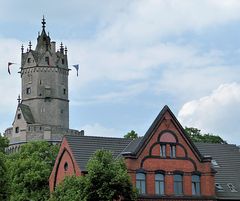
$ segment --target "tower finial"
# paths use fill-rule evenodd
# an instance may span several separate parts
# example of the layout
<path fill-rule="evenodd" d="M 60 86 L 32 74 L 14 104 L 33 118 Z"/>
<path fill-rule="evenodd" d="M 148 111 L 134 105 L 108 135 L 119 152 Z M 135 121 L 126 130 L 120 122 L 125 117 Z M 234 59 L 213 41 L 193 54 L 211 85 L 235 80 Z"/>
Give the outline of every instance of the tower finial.
<path fill-rule="evenodd" d="M 67 55 L 67 50 L 68 52 L 67 47 L 67 46 L 65 46 L 65 55 Z"/>
<path fill-rule="evenodd" d="M 17 98 L 19 105 L 21 100 L 20 95 L 18 95 L 18 100 Z"/>
<path fill-rule="evenodd" d="M 21 52 L 24 53 L 24 48 L 23 43 L 21 47 Z"/>
<path fill-rule="evenodd" d="M 31 48 L 32 46 L 31 41 L 29 41 L 29 49 L 31 52 Z"/>
<path fill-rule="evenodd" d="M 60 52 L 63 53 L 64 53 L 64 47 L 62 42 L 61 41 L 60 48 Z"/>
<path fill-rule="evenodd" d="M 46 25 L 45 27 L 46 23 L 44 16 L 43 14 L 42 23 L 42 28 L 45 29 Z"/>

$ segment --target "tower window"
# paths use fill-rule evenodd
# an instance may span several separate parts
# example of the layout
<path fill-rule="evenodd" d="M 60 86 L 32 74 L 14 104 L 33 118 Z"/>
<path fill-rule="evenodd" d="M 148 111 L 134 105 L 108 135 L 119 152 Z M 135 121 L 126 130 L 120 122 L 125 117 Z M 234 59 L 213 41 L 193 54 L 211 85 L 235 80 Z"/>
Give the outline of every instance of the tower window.
<path fill-rule="evenodd" d="M 64 59 L 62 59 L 62 64 L 64 64 Z"/>
<path fill-rule="evenodd" d="M 27 63 L 31 63 L 31 58 L 28 58 L 27 61 Z"/>
<path fill-rule="evenodd" d="M 39 85 L 43 84 L 42 83 L 42 80 L 39 80 Z"/>
<path fill-rule="evenodd" d="M 66 89 L 64 87 L 63 92 L 64 96 L 66 93 Z"/>
<path fill-rule="evenodd" d="M 19 127 L 16 127 L 15 129 L 15 133 L 19 133 Z"/>
<path fill-rule="evenodd" d="M 61 112 L 62 115 L 63 113 L 63 109 L 62 108 L 60 112 Z"/>
<path fill-rule="evenodd" d="M 21 119 L 21 114 L 19 114 L 21 113 L 17 114 L 17 119 Z"/>
<path fill-rule="evenodd" d="M 45 57 L 45 61 L 47 64 L 48 66 L 49 64 L 49 57 Z"/>
<path fill-rule="evenodd" d="M 31 88 L 29 86 L 26 90 L 27 95 L 28 94 L 31 94 Z"/>

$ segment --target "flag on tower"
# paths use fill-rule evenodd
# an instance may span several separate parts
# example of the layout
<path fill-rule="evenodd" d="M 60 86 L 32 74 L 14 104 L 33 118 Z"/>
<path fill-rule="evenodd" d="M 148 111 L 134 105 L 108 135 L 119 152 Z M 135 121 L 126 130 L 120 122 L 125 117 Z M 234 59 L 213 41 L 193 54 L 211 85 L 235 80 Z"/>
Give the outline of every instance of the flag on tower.
<path fill-rule="evenodd" d="M 16 63 L 8 62 L 8 73 L 11 74 L 10 70 L 10 66 Z"/>
<path fill-rule="evenodd" d="M 77 73 L 77 77 L 78 76 L 79 64 L 74 64 L 76 65 L 71 65 L 76 69 Z"/>

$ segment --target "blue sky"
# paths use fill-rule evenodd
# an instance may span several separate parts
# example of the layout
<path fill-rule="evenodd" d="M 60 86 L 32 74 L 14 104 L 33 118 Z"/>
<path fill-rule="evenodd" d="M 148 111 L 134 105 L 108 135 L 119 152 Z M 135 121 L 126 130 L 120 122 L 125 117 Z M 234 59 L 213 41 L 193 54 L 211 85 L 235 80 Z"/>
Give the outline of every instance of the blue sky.
<path fill-rule="evenodd" d="M 219 135 L 230 143 L 240 144 L 239 136 L 240 132 L 240 39 L 240 1 L 236 0 L 126 0 L 117 1 L 103 0 L 79 1 L 81 0 L 57 1 L 32 1 L 28 0 L 16 1 L 11 0 L 7 1 L 0 0 L 0 65 L 0 91 L 2 95 L 0 102 L 0 132 L 11 126 L 17 104 L 17 97 L 20 92 L 20 78 L 17 68 L 12 70 L 12 76 L 7 75 L 7 61 L 20 63 L 20 48 L 21 44 L 27 45 L 30 39 L 35 46 L 38 31 L 41 31 L 41 19 L 44 14 L 47 22 L 47 29 L 50 33 L 51 38 L 59 45 L 61 41 L 68 47 L 68 53 L 69 65 L 79 63 L 80 65 L 79 77 L 77 78 L 74 70 L 70 72 L 69 79 L 70 101 L 70 127 L 76 129 L 84 129 L 87 135 L 121 136 L 133 129 L 141 135 L 144 134 L 164 105 L 168 105 L 183 125 L 196 127 L 205 132 L 214 133 Z"/>

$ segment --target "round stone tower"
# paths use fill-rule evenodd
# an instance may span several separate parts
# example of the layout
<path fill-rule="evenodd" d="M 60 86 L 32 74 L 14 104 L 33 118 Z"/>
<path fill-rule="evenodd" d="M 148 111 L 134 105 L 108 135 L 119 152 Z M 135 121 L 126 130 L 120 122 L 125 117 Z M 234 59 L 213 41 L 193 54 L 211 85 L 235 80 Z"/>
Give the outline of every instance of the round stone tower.
<path fill-rule="evenodd" d="M 69 129 L 69 110 L 68 87 L 68 78 L 69 72 L 67 54 L 67 48 L 60 44 L 59 50 L 56 50 L 56 44 L 45 31 L 46 23 L 44 17 L 42 20 L 42 29 L 41 34 L 38 35 L 36 48 L 32 50 L 32 45 L 30 41 L 26 51 L 24 51 L 24 47 L 22 45 L 21 67 L 20 71 L 22 84 L 22 88 L 21 95 L 22 99 L 18 98 L 18 104 L 16 114 L 12 126 L 5 131 L 5 136 L 9 137 L 10 143 L 9 151 L 11 152 L 18 148 L 20 144 L 33 140 L 47 140 L 53 142 L 60 142 L 64 134 L 82 135 L 83 133 L 76 130 Z"/>

